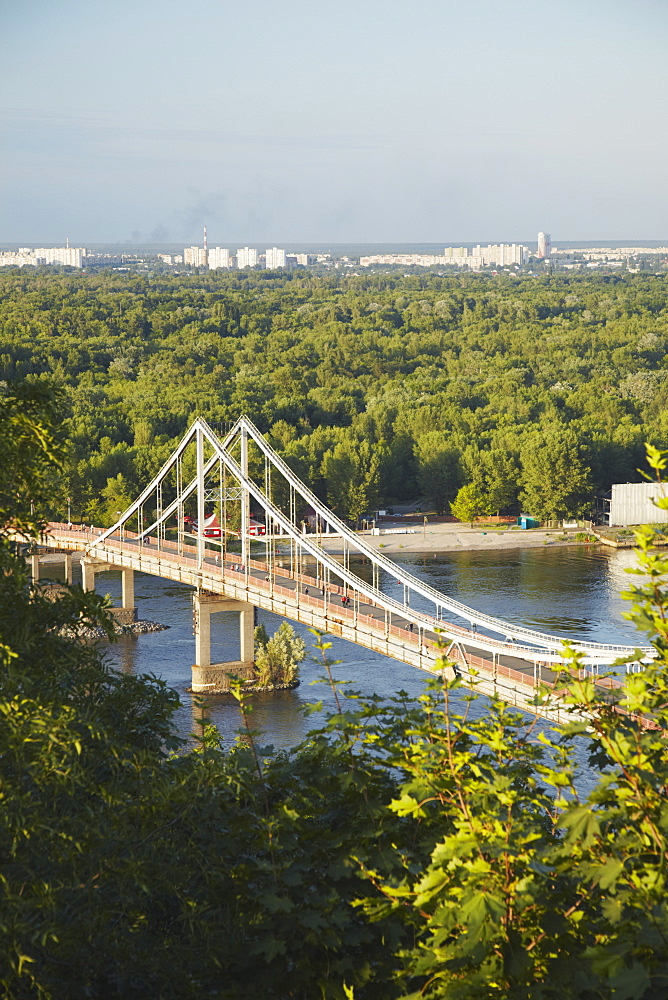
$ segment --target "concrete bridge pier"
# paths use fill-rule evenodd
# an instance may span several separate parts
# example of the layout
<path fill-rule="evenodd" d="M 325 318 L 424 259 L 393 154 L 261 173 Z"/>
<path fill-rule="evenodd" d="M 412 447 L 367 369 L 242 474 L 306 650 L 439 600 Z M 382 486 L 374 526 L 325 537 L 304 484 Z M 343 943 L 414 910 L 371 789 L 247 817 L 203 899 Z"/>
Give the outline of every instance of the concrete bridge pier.
<path fill-rule="evenodd" d="M 42 553 L 38 552 L 34 552 L 30 555 L 31 569 L 31 575 L 33 583 L 37 583 L 40 579 L 40 560 Z M 61 553 L 64 563 L 65 570 L 64 573 L 66 584 L 71 585 L 73 580 L 72 569 L 72 554 L 69 552 Z"/>
<path fill-rule="evenodd" d="M 120 607 L 111 609 L 112 615 L 118 624 L 131 624 L 137 621 L 137 610 L 134 599 L 134 572 L 132 568 L 121 567 L 122 594 Z M 95 589 L 95 577 L 97 573 L 119 568 L 105 562 L 85 557 L 81 562 L 83 590 L 87 592 Z"/>
<path fill-rule="evenodd" d="M 40 556 L 39 552 L 34 552 L 30 555 L 31 575 L 33 584 L 38 582 L 40 578 Z"/>
<path fill-rule="evenodd" d="M 192 693 L 225 693 L 230 691 L 230 679 L 236 676 L 243 680 L 252 679 L 254 675 L 254 608 L 251 604 L 221 597 L 205 591 L 197 591 L 193 596 L 193 606 L 195 633 L 196 661 L 192 668 Z M 240 640 L 240 660 L 225 663 L 211 664 L 210 614 L 223 611 L 239 612 Z"/>

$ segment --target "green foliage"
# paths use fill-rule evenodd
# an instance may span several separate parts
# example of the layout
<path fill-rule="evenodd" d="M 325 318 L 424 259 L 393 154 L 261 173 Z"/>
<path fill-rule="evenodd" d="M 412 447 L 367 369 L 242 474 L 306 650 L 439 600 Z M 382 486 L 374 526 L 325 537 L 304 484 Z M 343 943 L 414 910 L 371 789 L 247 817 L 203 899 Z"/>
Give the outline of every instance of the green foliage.
<path fill-rule="evenodd" d="M 322 473 L 327 485 L 327 498 L 332 509 L 346 519 L 356 522 L 365 514 L 369 514 L 378 503 L 379 497 L 379 479 L 382 456 L 380 447 L 367 440 L 357 440 L 344 437 L 332 450 L 325 453 L 322 465 Z"/>
<path fill-rule="evenodd" d="M 458 492 L 456 497 L 451 503 L 450 508 L 452 515 L 462 522 L 472 522 L 478 516 L 492 514 L 494 509 L 491 504 L 489 498 L 477 483 L 473 482 L 463 486 Z"/>
<path fill-rule="evenodd" d="M 104 527 L 109 527 L 115 523 L 133 500 L 128 484 L 123 474 L 119 472 L 115 477 L 107 479 L 106 486 L 102 489 L 100 498 L 94 498 L 87 503 L 84 509 L 85 517 L 94 524 Z"/>
<path fill-rule="evenodd" d="M 199 275 L 49 274 L 0 274 L 0 379 L 53 378 L 68 401 L 68 458 L 57 489 L 51 489 L 52 513 L 63 518 L 69 495 L 76 520 L 120 472 L 133 498 L 159 467 L 194 416 L 200 414 L 220 428 L 246 411 L 264 432 L 276 427 L 275 442 L 297 473 L 352 521 L 366 508 L 423 495 L 442 511 L 466 481 L 480 482 L 496 511 L 515 504 L 519 486 L 546 512 L 555 507 L 539 486 L 542 473 L 555 480 L 559 509 L 578 508 L 613 482 L 637 481 L 645 440 L 668 446 L 668 386 L 664 377 L 668 343 L 668 316 L 663 275 L 513 277 L 482 275 L 328 275 L 213 272 Z M 535 453 L 553 432 L 560 441 L 564 431 L 575 437 L 580 473 L 573 489 L 550 464 L 536 468 Z"/>
<path fill-rule="evenodd" d="M 5 532 L 10 528 L 21 534 L 35 534 L 44 523 L 54 484 L 55 474 L 60 470 L 63 456 L 62 434 L 55 427 L 56 415 L 63 405 L 62 394 L 42 380 L 1 386 L 0 391 L 0 521 L 0 530 Z"/>
<path fill-rule="evenodd" d="M 589 473 L 581 459 L 576 434 L 567 430 L 554 430 L 547 433 L 528 436 L 522 449 L 523 488 L 521 499 L 526 511 L 541 519 L 559 519 L 570 516 L 590 513 L 591 482 Z"/>
<path fill-rule="evenodd" d="M 296 635 L 292 626 L 284 621 L 270 639 L 263 624 L 257 626 L 254 633 L 255 645 L 255 665 L 258 683 L 262 686 L 293 684 L 298 678 L 298 668 L 306 654 L 306 648 L 302 639 Z"/>
<path fill-rule="evenodd" d="M 427 501 L 434 506 L 439 513 L 445 512 L 448 502 L 453 498 L 461 481 L 461 474 L 459 466 L 459 453 L 446 433 L 442 431 L 428 431 L 419 437 L 416 444 L 416 455 L 418 466 L 418 481 L 420 489 L 424 494 Z"/>
<path fill-rule="evenodd" d="M 259 748 L 248 723 L 230 751 L 204 719 L 195 753 L 179 745 L 171 728 L 178 697 L 154 678 L 125 676 L 108 669 L 97 648 L 64 638 L 63 628 L 81 621 L 111 626 L 101 599 L 74 588 L 52 601 L 34 586 L 7 533 L 38 531 L 41 504 L 60 460 L 53 396 L 33 393 L 32 384 L 6 391 L 3 467 L 7 472 L 0 543 L 0 983 L 7 998 L 169 998 L 381 1000 L 422 996 L 446 1000 L 660 1000 L 668 977 L 667 820 L 668 754 L 668 559 L 643 531 L 629 615 L 653 645 L 654 657 L 618 687 L 596 685 L 575 656 L 557 686 L 574 710 L 574 722 L 557 735 L 493 699 L 472 710 L 458 683 L 435 682 L 422 698 L 366 699 L 333 684 L 337 710 L 296 749 L 277 753 Z M 447 378 L 440 402 L 421 413 L 415 399 L 442 376 L 428 360 L 451 349 L 451 329 L 466 330 L 469 363 L 478 337 L 496 337 L 504 315 L 563 326 L 571 306 L 549 282 L 541 300 L 513 306 L 508 292 L 495 299 L 486 283 L 406 279 L 379 289 L 376 278 L 356 290 L 394 304 L 368 314 L 333 282 L 313 312 L 297 312 L 310 291 L 296 282 L 290 322 L 321 325 L 323 374 L 336 392 L 318 397 L 319 420 L 348 419 L 352 440 L 380 446 L 390 432 L 417 441 L 434 430 L 434 412 L 501 421 L 488 399 L 505 386 L 505 416 L 528 425 L 519 451 L 525 488 L 538 494 L 542 476 L 565 506 L 580 504 L 588 473 L 576 432 L 548 432 L 561 421 L 552 396 L 544 402 L 545 430 L 533 438 L 531 376 L 518 363 L 497 371 L 484 404 L 481 380 Z M 266 402 L 257 351 L 270 326 L 284 352 L 306 349 L 286 337 L 285 310 L 257 278 L 238 279 L 239 310 L 227 300 L 201 318 L 194 289 L 171 303 L 139 279 L 123 279 L 111 300 L 124 353 L 109 355 L 105 322 L 63 309 L 81 338 L 70 364 L 121 367 L 124 386 L 166 375 L 139 347 L 156 329 L 166 341 L 179 329 L 205 369 L 220 340 L 234 340 L 247 368 L 230 396 L 243 384 L 261 412 Z M 100 495 L 135 445 L 112 439 L 124 420 L 82 375 L 69 431 L 80 463 L 87 434 L 96 435 Z M 321 475 L 322 459 L 344 439 L 328 424 L 309 432 L 300 424 L 310 389 L 307 374 L 293 391 L 285 373 L 275 419 L 298 429 L 295 438 L 278 428 L 294 458 Z M 607 305 L 584 299 L 611 361 L 631 375 L 635 353 L 656 364 L 655 346 L 630 350 L 614 330 L 615 303 L 632 301 L 638 316 L 661 316 L 663 300 L 648 287 L 632 283 Z M 362 377 L 381 332 L 389 347 L 378 360 L 372 422 L 339 372 Z M 594 423 L 640 412 L 600 398 L 591 409 L 563 384 L 553 392 Z M 600 777 L 587 797 L 578 793 L 577 766 L 583 747 Z M 175 389 L 163 411 L 167 437 L 189 413 Z M 594 368 L 586 346 L 565 358 L 576 382 L 583 357 Z M 668 455 L 657 446 L 649 455 L 656 472 L 665 470 Z M 459 424 L 452 433 L 462 456 L 468 446 Z M 495 448 L 516 454 L 496 426 Z M 330 681 L 329 642 L 317 642 Z M 401 386 L 383 380 L 387 368 L 402 373 Z M 266 313 L 247 304 L 261 288 Z M 280 645 L 282 664 L 297 658 L 287 643 Z M 56 279 L 76 292 L 84 277 Z M 369 314 L 379 327 L 365 340 Z"/>
<path fill-rule="evenodd" d="M 593 981 L 577 960 L 585 947 L 573 903 L 578 899 L 577 877 L 558 862 L 562 836 L 554 817 L 555 801 L 547 789 L 552 775 L 569 790 L 573 769 L 569 753 L 553 745 L 558 763 L 554 768 L 545 767 L 541 742 L 530 739 L 524 719 L 499 701 L 492 704 L 488 716 L 473 721 L 453 710 L 447 688 L 443 698 L 436 689 L 423 699 L 425 712 L 405 754 L 404 766 L 408 774 L 390 808 L 416 825 L 430 817 L 435 835 L 427 860 L 416 869 L 406 858 L 404 878 L 390 882 L 377 871 L 367 874 L 387 902 L 381 905 L 376 895 L 365 898 L 364 909 L 373 918 L 389 908 L 413 928 L 417 942 L 404 953 L 404 977 L 407 985 L 412 979 L 421 987 L 415 995 L 443 998 L 523 997 L 576 996 Z"/>
<path fill-rule="evenodd" d="M 464 461 L 470 480 L 477 484 L 486 498 L 486 505 L 490 513 L 498 514 L 503 510 L 514 505 L 517 499 L 520 473 L 517 458 L 514 454 L 501 448 L 485 451 L 471 447 L 464 452 Z"/>
<path fill-rule="evenodd" d="M 664 994 L 668 965 L 668 917 L 665 864 L 668 848 L 665 800 L 668 772 L 665 732 L 668 725 L 668 558 L 651 547 L 652 532 L 639 532 L 638 584 L 625 595 L 633 602 L 629 617 L 652 642 L 654 654 L 641 671 L 630 673 L 612 698 L 594 684 L 573 652 L 563 678 L 565 700 L 578 714 L 557 741 L 538 731 L 503 703 L 495 702 L 481 720 L 453 712 L 448 688 L 440 707 L 434 692 L 423 700 L 428 708 L 403 760 L 410 779 L 403 782 L 390 808 L 418 825 L 436 812 L 438 833 L 427 863 L 415 868 L 413 859 L 404 858 L 404 877 L 390 880 L 379 871 L 366 872 L 383 901 L 370 894 L 361 903 L 371 919 L 397 913 L 414 931 L 416 942 L 403 953 L 406 995 L 461 1000 L 472 998 L 640 998 L 656 1000 Z M 587 740 L 590 763 L 602 770 L 598 783 L 585 801 L 576 789 L 575 740 Z M 650 449 L 650 464 L 660 473 L 668 453 Z"/>

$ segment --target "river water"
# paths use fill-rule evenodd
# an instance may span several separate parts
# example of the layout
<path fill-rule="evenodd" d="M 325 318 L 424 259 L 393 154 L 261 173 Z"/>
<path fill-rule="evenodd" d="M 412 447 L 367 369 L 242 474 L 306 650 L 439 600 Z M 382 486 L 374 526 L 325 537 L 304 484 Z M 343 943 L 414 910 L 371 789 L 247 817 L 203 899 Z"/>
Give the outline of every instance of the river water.
<path fill-rule="evenodd" d="M 555 634 L 637 645 L 643 640 L 621 615 L 628 606 L 619 595 L 635 579 L 623 571 L 633 564 L 634 552 L 572 546 L 394 556 L 395 560 L 443 593 L 488 614 Z M 120 671 L 156 674 L 177 690 L 183 703 L 177 714 L 178 731 L 186 738 L 195 726 L 189 688 L 194 651 L 191 588 L 143 574 L 135 574 L 135 593 L 139 619 L 157 621 L 170 627 L 163 632 L 121 637 L 115 644 L 104 644 L 106 656 Z M 309 657 L 301 667 L 301 685 L 293 691 L 253 695 L 253 726 L 261 732 L 263 743 L 285 748 L 297 744 L 314 724 L 314 718 L 305 718 L 304 705 L 322 700 L 325 712 L 334 708 L 332 695 L 327 685 L 315 684 L 325 671 Z M 418 697 L 428 676 L 411 666 L 368 651 L 340 639 L 333 639 L 331 655 L 341 662 L 333 668 L 334 675 L 365 695 L 391 696 L 401 690 Z M 223 612 L 212 617 L 212 663 L 238 659 L 238 616 Z M 229 695 L 210 698 L 210 714 L 226 743 L 233 742 L 241 724 L 237 706 Z M 112 571 L 95 577 L 97 590 L 120 602 L 120 573 Z M 271 634 L 282 620 L 268 612 L 258 611 L 258 618 Z M 384 592 L 401 599 L 401 588 L 388 576 L 380 582 Z M 307 642 L 311 654 L 314 638 L 304 626 L 293 625 Z M 367 575 L 368 564 L 355 567 L 362 577 Z M 485 711 L 485 698 L 479 700 L 478 711 Z"/>

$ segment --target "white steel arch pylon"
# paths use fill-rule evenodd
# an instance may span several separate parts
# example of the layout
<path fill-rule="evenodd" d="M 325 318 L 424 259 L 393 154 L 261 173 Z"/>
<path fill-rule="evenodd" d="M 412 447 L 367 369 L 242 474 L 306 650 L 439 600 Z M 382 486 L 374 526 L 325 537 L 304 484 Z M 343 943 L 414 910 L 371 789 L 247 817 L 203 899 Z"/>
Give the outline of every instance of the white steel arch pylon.
<path fill-rule="evenodd" d="M 223 498 L 223 476 L 230 474 L 240 489 L 242 564 L 247 566 L 250 541 L 248 530 L 251 498 L 264 510 L 268 540 L 275 539 L 280 532 L 301 555 L 310 557 L 325 575 L 338 577 L 345 587 L 389 614 L 412 620 L 418 628 L 432 631 L 436 625 L 451 642 L 467 642 L 492 653 L 508 653 L 533 662 L 558 663 L 563 659 L 564 639 L 483 614 L 442 594 L 386 557 L 354 532 L 319 500 L 272 448 L 250 419 L 242 415 L 221 440 L 202 418 L 196 420 L 153 480 L 112 526 L 90 544 L 87 551 L 91 555 L 117 532 L 122 537 L 132 519 L 138 517 L 137 534 L 140 545 L 156 533 L 164 538 L 167 523 L 176 513 L 179 533 L 183 531 L 183 507 L 193 496 L 196 500 L 197 520 L 200 527 L 204 522 L 208 477 L 217 469 Z M 571 644 L 589 664 L 611 663 L 620 658 L 638 659 L 637 650 L 632 647 L 572 639 Z M 321 528 L 312 534 L 303 533 L 296 519 L 296 495 L 311 507 Z M 271 500 L 271 469 L 280 475 L 288 486 L 290 502 L 287 514 Z M 255 444 L 265 462 L 264 488 L 249 475 L 249 440 Z M 373 583 L 369 584 L 349 569 L 349 554 L 364 556 L 373 566 Z M 380 591 L 378 580 L 381 569 L 403 586 L 404 604 Z M 340 536 L 344 550 L 344 562 L 342 566 L 317 540 L 327 534 Z M 184 456 L 194 442 L 196 453 L 195 474 L 184 484 L 182 467 Z M 412 594 L 435 606 L 433 616 L 409 605 Z M 453 615 L 486 632 L 470 632 L 446 620 L 445 614 Z M 143 508 L 156 495 L 154 519 L 144 527 Z M 198 564 L 203 564 L 207 541 L 202 531 L 197 532 Z M 163 506 L 162 495 L 170 476 L 176 477 L 171 490 L 176 494 Z M 648 658 L 653 651 L 643 648 L 641 655 Z M 239 452 L 238 461 L 232 450 Z"/>

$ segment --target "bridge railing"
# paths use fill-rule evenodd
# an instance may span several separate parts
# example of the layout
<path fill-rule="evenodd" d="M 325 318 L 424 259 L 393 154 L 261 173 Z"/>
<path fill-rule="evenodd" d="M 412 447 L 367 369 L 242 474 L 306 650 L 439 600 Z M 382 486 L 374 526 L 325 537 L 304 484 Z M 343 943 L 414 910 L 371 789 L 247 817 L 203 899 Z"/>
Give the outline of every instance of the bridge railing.
<path fill-rule="evenodd" d="M 342 581 L 342 592 L 353 590 L 368 602 L 384 609 L 388 614 L 413 619 L 424 627 L 432 628 L 435 621 L 446 633 L 483 647 L 488 651 L 497 650 L 532 660 L 549 655 L 558 659 L 562 648 L 561 638 L 480 613 L 448 597 L 393 562 L 357 535 L 318 499 L 269 445 L 252 422 L 245 416 L 239 418 L 222 441 L 205 422 L 199 418 L 186 433 L 175 451 L 152 482 L 114 525 L 92 541 L 91 550 L 128 542 L 149 547 L 148 537 L 155 528 L 158 536 L 153 543 L 161 553 L 178 550 L 182 558 L 190 560 L 194 556 L 181 533 L 178 544 L 162 537 L 168 520 L 176 512 L 180 518 L 184 502 L 196 492 L 199 515 L 204 513 L 205 477 L 218 466 L 222 485 L 223 470 L 237 482 L 244 504 L 248 505 L 251 497 L 264 508 L 268 525 L 284 531 L 301 558 L 312 558 L 322 567 L 326 577 L 333 575 Z M 351 572 L 345 556 L 355 552 L 364 555 L 377 569 L 392 575 L 405 590 L 402 603 L 376 587 L 376 578 L 371 585 Z M 633 654 L 630 647 L 576 639 L 573 644 L 592 661 L 604 661 Z M 316 513 L 316 520 L 328 530 L 310 535 L 301 533 L 296 523 L 294 498 L 297 494 L 307 501 Z M 282 475 L 291 492 L 290 513 L 286 513 L 272 502 L 269 469 L 273 469 Z M 247 441 L 253 440 L 265 457 L 265 483 L 262 487 L 247 474 Z M 320 543 L 331 527 L 342 540 L 344 548 L 344 565 L 340 566 Z M 186 484 L 182 483 L 182 461 L 186 448 L 197 441 L 197 475 Z M 165 477 L 176 469 L 177 496 L 162 507 L 162 487 L 169 482 Z M 144 527 L 142 503 L 152 497 L 156 490 L 155 521 Z M 434 608 L 434 614 L 410 608 L 410 594 L 417 594 Z M 206 538 L 196 536 L 199 564 L 206 558 Z M 124 527 L 136 513 L 139 535 Z M 446 613 L 472 625 L 469 630 L 446 619 Z M 241 440 L 241 461 L 237 461 L 232 451 Z M 214 452 L 207 460 L 204 454 L 204 442 Z M 250 567 L 250 553 L 245 548 L 243 560 Z M 305 580 L 309 574 L 297 573 L 292 579 Z M 486 632 L 480 635 L 472 630 L 478 626 Z M 503 638 L 491 638 L 486 631 Z M 120 531 L 120 542 L 113 537 Z M 245 535 L 241 543 L 250 541 Z"/>
<path fill-rule="evenodd" d="M 439 609 L 444 609 L 471 623 L 488 629 L 527 648 L 520 640 L 554 651 L 561 650 L 563 643 L 560 639 L 540 631 L 504 621 L 481 613 L 447 597 L 403 569 L 370 545 L 353 531 L 320 501 L 318 497 L 296 476 L 289 466 L 268 444 L 258 429 L 248 417 L 242 416 L 238 422 L 240 427 L 245 427 L 265 456 L 321 518 L 343 537 L 354 550 L 363 554 L 374 564 L 384 569 L 406 587 L 435 604 L 437 619 Z M 576 647 L 587 653 L 611 656 L 624 656 L 633 651 L 629 647 L 577 639 L 572 641 Z M 208 434 L 214 434 L 204 421 Z"/>
<path fill-rule="evenodd" d="M 325 629 L 337 626 L 343 635 L 379 651 L 400 657 L 409 652 L 418 658 L 417 665 L 425 667 L 424 658 L 434 666 L 440 656 L 444 655 L 443 642 L 438 638 L 431 638 L 419 627 L 417 635 L 411 629 L 365 613 L 357 606 L 333 605 L 330 599 L 334 591 L 345 593 L 346 587 L 329 585 L 327 595 L 300 592 L 303 582 L 315 589 L 322 589 L 322 581 L 307 574 L 294 572 L 285 567 L 279 567 L 280 575 L 294 583 L 293 587 L 281 586 L 275 574 L 269 579 L 248 575 L 247 569 L 237 570 L 239 556 L 228 552 L 220 563 L 220 577 L 215 563 L 208 561 L 206 567 L 214 582 L 221 577 L 226 578 L 243 590 L 255 589 L 264 591 L 269 599 L 284 597 L 285 607 L 299 618 L 299 607 L 308 608 L 321 613 Z M 546 664 L 534 663 L 533 669 L 520 670 L 452 644 L 446 653 L 446 660 L 457 663 L 467 671 L 470 682 L 470 670 L 478 670 L 482 679 L 503 685 L 508 683 L 512 686 L 504 691 L 504 699 L 513 702 L 512 691 L 518 707 L 531 708 L 525 697 L 527 691 L 552 690 L 557 699 L 562 691 L 557 686 L 558 671 Z M 184 547 L 168 539 L 161 539 L 160 544 L 148 545 L 146 555 L 156 556 L 178 569 L 185 557 L 192 568 L 198 554 L 194 545 Z M 99 538 L 99 529 L 54 522 L 49 526 L 51 532 L 58 532 L 83 542 Z M 143 550 L 140 537 L 135 532 L 126 532 L 124 538 L 107 537 L 100 555 L 104 555 L 104 548 L 120 553 L 127 542 L 133 554 Z M 621 682 L 615 677 L 597 677 L 595 669 L 579 668 L 578 676 L 591 678 L 596 685 L 611 692 L 622 688 Z M 613 705 L 613 710 L 636 719 L 644 728 L 654 728 L 653 720 L 637 716 Z M 262 572 L 268 569 L 266 561 L 250 559 L 253 568 Z M 413 618 L 410 608 L 404 608 L 406 623 Z M 521 703 L 516 700 L 520 690 L 525 692 Z M 437 628 L 440 623 L 434 618 L 432 627 Z M 470 640 L 472 634 L 462 629 Z"/>
<path fill-rule="evenodd" d="M 418 627 L 430 631 L 438 629 L 447 637 L 474 647 L 482 647 L 492 652 L 514 656 L 533 662 L 540 660 L 559 662 L 560 656 L 515 643 L 505 642 L 463 628 L 397 602 L 371 587 L 366 586 L 360 597 L 387 615 L 409 622 L 413 621 Z M 197 551 L 194 545 L 175 542 L 164 538 L 155 539 L 149 544 L 138 533 L 128 530 L 117 536 L 109 535 L 101 542 L 98 532 L 104 529 L 74 531 L 74 537 L 83 541 L 93 539 L 94 543 L 89 553 L 103 557 L 106 548 L 121 553 L 126 545 L 134 553 L 140 551 L 145 555 L 165 559 L 174 564 L 185 560 L 192 565 L 196 560 Z M 271 568 L 273 574 L 282 575 L 295 581 L 296 589 L 303 582 L 307 581 L 309 586 L 322 586 L 321 582 L 309 574 L 297 573 L 274 563 Z M 334 584 L 328 585 L 328 597 L 333 593 L 340 595 L 357 590 L 353 577 L 341 586 Z M 229 552 L 220 564 L 220 574 L 234 572 L 230 569 L 241 557 Z M 252 567 L 266 573 L 270 568 L 264 560 L 248 559 Z M 204 571 L 214 575 L 213 552 L 209 550 L 210 558 L 205 560 Z M 71 538 L 73 529 L 63 524 L 53 524 L 51 528 L 67 534 Z M 248 583 L 254 586 L 257 582 L 257 578 L 248 577 Z M 620 647 L 619 653 L 628 653 L 628 647 Z M 245 568 L 241 575 L 245 580 L 246 572 Z"/>
<path fill-rule="evenodd" d="M 204 478 L 217 464 L 225 467 L 238 482 L 246 503 L 251 495 L 265 508 L 269 524 L 281 527 L 298 547 L 306 551 L 330 571 L 338 572 L 320 545 L 313 547 L 307 535 L 299 537 L 294 522 L 294 511 L 290 518 L 272 504 L 267 478 L 264 489 L 248 477 L 245 459 L 239 464 L 230 452 L 234 442 L 241 438 L 243 455 L 245 442 L 250 437 L 263 454 L 267 463 L 283 476 L 290 489 L 309 503 L 326 530 L 333 529 L 350 551 L 362 553 L 377 567 L 396 577 L 405 590 L 405 594 L 415 593 L 433 604 L 436 620 L 444 620 L 443 615 L 448 614 L 502 637 L 505 642 L 528 655 L 531 648 L 535 659 L 536 651 L 546 650 L 559 653 L 563 644 L 560 638 L 478 612 L 448 597 L 394 563 L 354 532 L 319 500 L 270 446 L 252 422 L 243 415 L 221 441 L 205 421 L 198 419 L 187 432 L 158 475 L 121 517 L 117 525 L 105 531 L 102 540 L 126 523 L 129 517 L 141 511 L 142 502 L 151 496 L 154 489 L 161 490 L 163 481 L 170 471 L 178 468 L 188 444 L 196 438 L 198 443 L 197 475 L 186 486 L 179 486 L 181 493 L 163 509 L 161 498 L 157 505 L 157 521 L 141 532 L 143 538 L 155 528 L 162 534 L 166 520 L 188 496 L 197 491 L 198 507 L 203 504 Z M 630 647 L 595 642 L 585 639 L 574 639 L 574 645 L 592 659 L 596 657 L 620 657 L 632 653 Z M 401 613 L 395 601 L 388 605 L 388 596 L 360 583 L 361 588 L 367 598 L 395 613 Z M 202 448 L 204 437 L 215 453 L 205 462 Z M 339 572 L 346 586 L 356 586 L 344 566 Z M 448 620 L 447 628 L 461 628 Z M 201 556 L 203 549 L 200 537 L 198 547 Z M 424 613 L 416 611 L 409 612 L 414 616 Z M 168 548 L 164 541 L 160 549 Z"/>

